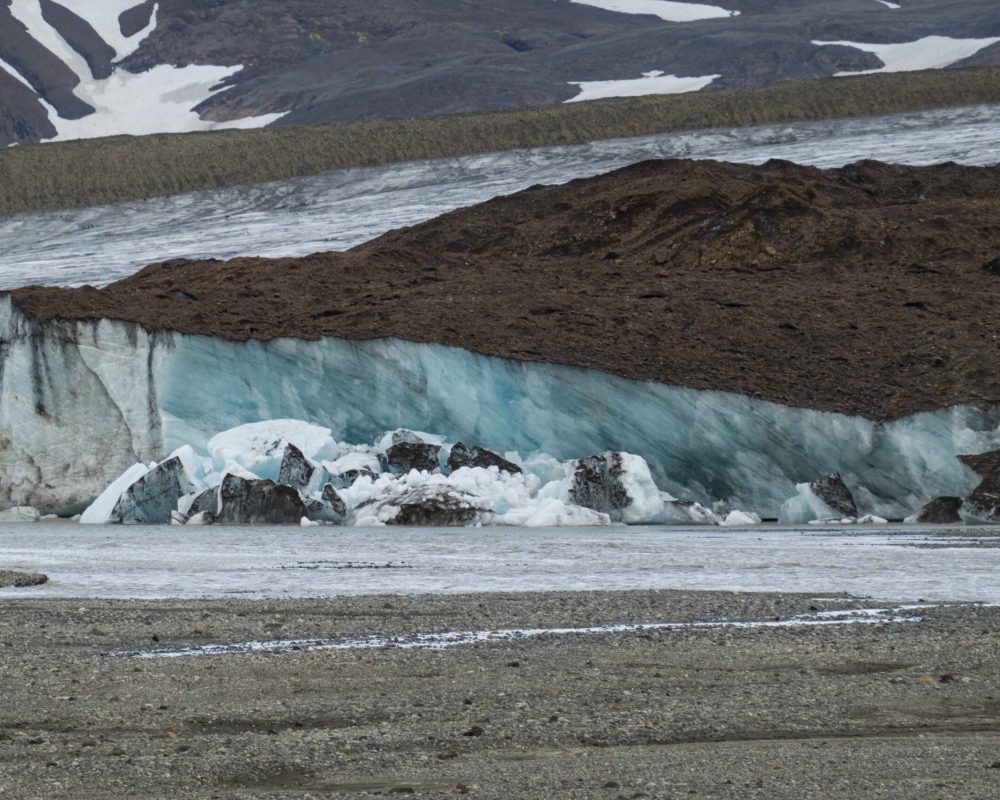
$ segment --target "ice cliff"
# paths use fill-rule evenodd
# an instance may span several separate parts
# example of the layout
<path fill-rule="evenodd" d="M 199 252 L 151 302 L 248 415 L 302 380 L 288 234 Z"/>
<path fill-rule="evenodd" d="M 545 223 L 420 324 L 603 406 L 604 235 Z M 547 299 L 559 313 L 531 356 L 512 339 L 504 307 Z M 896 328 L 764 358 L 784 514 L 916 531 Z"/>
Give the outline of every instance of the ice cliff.
<path fill-rule="evenodd" d="M 966 496 L 979 481 L 955 456 L 1000 447 L 1000 408 L 953 407 L 881 424 L 862 418 L 787 407 L 739 395 L 629 380 L 579 368 L 493 358 L 439 345 L 388 339 L 362 341 L 285 339 L 242 342 L 167 332 L 149 333 L 134 324 L 115 321 L 41 322 L 24 317 L 7 296 L 0 296 L 0 507 L 33 506 L 45 513 L 77 514 L 90 504 L 115 478 L 138 462 L 150 462 L 187 444 L 203 452 L 214 433 L 257 420 L 293 418 L 331 427 L 338 441 L 371 442 L 379 433 L 400 427 L 441 432 L 451 441 L 474 442 L 497 452 L 548 453 L 560 460 L 615 449 L 644 457 L 659 488 L 679 498 L 705 502 L 720 501 L 773 518 L 800 483 L 836 470 L 852 488 L 859 507 L 884 517 L 902 518 L 934 496 Z"/>

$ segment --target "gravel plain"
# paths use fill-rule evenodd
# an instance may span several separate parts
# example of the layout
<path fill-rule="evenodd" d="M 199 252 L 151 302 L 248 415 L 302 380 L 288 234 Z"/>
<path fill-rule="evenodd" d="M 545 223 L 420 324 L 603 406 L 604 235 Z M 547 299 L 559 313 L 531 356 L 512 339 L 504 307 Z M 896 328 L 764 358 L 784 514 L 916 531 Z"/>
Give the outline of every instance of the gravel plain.
<path fill-rule="evenodd" d="M 21 600 L 9 589 L 0 596 L 0 798 L 305 798 L 401 794 L 430 797 L 467 794 L 483 798 L 940 798 L 994 798 L 1000 793 L 1000 609 L 970 604 L 908 610 L 921 621 L 820 627 L 675 629 L 615 634 L 548 636 L 440 650 L 390 648 L 246 654 L 147 660 L 113 653 L 211 643 L 458 630 L 722 619 L 775 620 L 810 611 L 872 604 L 847 598 L 671 591 L 366 597 L 300 601 L 163 601 Z"/>

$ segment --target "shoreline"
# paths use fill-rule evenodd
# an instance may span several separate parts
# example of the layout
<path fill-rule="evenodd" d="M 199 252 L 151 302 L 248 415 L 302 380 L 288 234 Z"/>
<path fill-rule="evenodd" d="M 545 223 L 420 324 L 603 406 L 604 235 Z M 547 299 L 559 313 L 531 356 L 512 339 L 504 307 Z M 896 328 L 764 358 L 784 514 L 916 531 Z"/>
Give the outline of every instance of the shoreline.
<path fill-rule="evenodd" d="M 921 622 L 794 628 L 636 630 L 580 636 L 545 636 L 475 644 L 443 651 L 400 648 L 252 653 L 156 660 L 108 657 L 109 651 L 266 636 L 364 635 L 463 628 L 543 626 L 718 616 L 772 618 L 865 604 L 853 598 L 815 599 L 807 595 L 664 591 L 656 592 L 553 592 L 489 595 L 343 598 L 315 601 L 0 601 L 0 666 L 7 699 L 0 717 L 0 784 L 15 797 L 342 797 L 361 793 L 546 798 L 570 791 L 579 798 L 671 797 L 836 798 L 938 797 L 943 785 L 970 798 L 993 796 L 1000 707 L 994 697 L 1000 641 L 1000 609 L 967 604 L 921 609 Z"/>

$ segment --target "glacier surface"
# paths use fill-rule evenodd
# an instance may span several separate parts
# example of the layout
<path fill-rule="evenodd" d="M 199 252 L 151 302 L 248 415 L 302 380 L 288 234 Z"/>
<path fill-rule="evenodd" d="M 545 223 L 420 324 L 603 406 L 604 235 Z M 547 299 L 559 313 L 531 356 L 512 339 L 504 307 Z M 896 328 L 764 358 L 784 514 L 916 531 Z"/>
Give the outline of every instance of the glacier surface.
<path fill-rule="evenodd" d="M 330 429 L 338 442 L 367 442 L 395 427 L 441 432 L 451 441 L 473 442 L 498 452 L 518 451 L 548 479 L 559 476 L 559 461 L 608 450 L 623 450 L 644 457 L 659 488 L 684 501 L 719 502 L 773 519 L 799 483 L 839 471 L 863 511 L 899 520 L 936 495 L 967 496 L 979 479 L 954 456 L 1000 448 L 1000 408 L 955 407 L 880 424 L 862 418 L 787 407 L 739 395 L 630 380 L 581 368 L 493 358 L 446 346 L 389 339 L 350 341 L 335 339 L 236 342 L 167 332 L 149 333 L 135 325 L 111 320 L 43 323 L 26 318 L 6 295 L 0 297 L 0 506 L 33 506 L 43 513 L 75 514 L 84 510 L 115 478 L 139 462 L 147 463 L 186 445 L 208 453 L 212 436 L 237 425 L 271 419 L 293 419 Z"/>
<path fill-rule="evenodd" d="M 582 146 L 542 148 L 336 171 L 310 177 L 90 208 L 25 214 L 0 218 L 0 288 L 30 284 L 101 285 L 131 274 L 147 264 L 178 257 L 295 256 L 319 251 L 347 249 L 393 229 L 422 222 L 449 211 L 539 184 L 555 184 L 598 174 L 649 158 L 709 158 L 757 164 L 774 157 L 822 167 L 836 167 L 864 158 L 919 165 L 950 161 L 979 166 L 1000 161 L 1000 106 L 986 105 L 888 116 L 680 132 L 644 137 L 593 142 Z"/>

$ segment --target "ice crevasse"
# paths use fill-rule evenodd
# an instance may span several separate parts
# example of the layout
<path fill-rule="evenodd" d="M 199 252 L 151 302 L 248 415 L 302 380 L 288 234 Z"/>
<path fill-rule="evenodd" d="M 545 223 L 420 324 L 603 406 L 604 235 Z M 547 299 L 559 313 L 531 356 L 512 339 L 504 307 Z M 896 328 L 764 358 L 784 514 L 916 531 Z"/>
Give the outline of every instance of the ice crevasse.
<path fill-rule="evenodd" d="M 328 427 L 338 442 L 371 442 L 382 432 L 400 427 L 441 433 L 451 441 L 474 442 L 498 452 L 545 453 L 562 460 L 615 449 L 643 457 L 659 489 L 679 498 L 708 503 L 719 501 L 772 518 L 801 482 L 836 470 L 851 487 L 860 507 L 886 518 L 902 518 L 934 496 L 967 494 L 979 480 L 955 455 L 1000 447 L 1000 408 L 953 407 L 881 424 L 863 418 L 783 406 L 740 395 L 626 379 L 593 370 L 489 357 L 452 347 L 399 340 L 285 339 L 240 342 L 168 332 L 149 333 L 136 324 L 110 320 L 41 322 L 24 316 L 7 296 L 0 296 L 0 507 L 32 506 L 44 513 L 74 514 L 83 511 L 108 485 L 136 463 L 157 460 L 185 445 L 205 453 L 210 438 L 237 425 L 271 419 L 295 419 Z"/>

